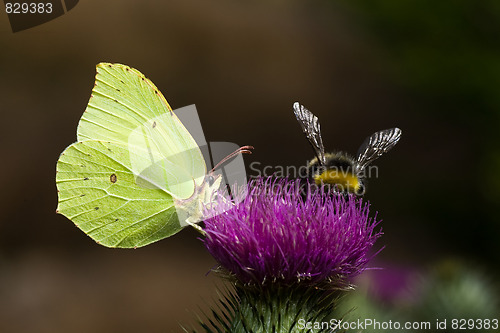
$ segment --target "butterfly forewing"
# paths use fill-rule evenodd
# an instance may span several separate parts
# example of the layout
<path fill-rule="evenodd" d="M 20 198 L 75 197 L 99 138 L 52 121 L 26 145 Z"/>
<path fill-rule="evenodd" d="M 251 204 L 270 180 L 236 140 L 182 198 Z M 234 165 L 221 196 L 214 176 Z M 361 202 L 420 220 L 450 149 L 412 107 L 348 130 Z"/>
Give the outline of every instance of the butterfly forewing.
<path fill-rule="evenodd" d="M 178 198 L 188 198 L 193 194 L 194 188 L 193 179 L 200 185 L 206 172 L 206 166 L 200 150 L 194 139 L 172 111 L 162 94 L 151 81 L 138 71 L 125 65 L 102 63 L 97 66 L 96 82 L 87 108 L 78 126 L 78 141 L 91 140 L 102 140 L 121 143 L 127 145 L 131 151 L 130 162 L 132 170 L 136 175 L 138 183 L 147 186 L 151 186 L 166 190 Z"/>

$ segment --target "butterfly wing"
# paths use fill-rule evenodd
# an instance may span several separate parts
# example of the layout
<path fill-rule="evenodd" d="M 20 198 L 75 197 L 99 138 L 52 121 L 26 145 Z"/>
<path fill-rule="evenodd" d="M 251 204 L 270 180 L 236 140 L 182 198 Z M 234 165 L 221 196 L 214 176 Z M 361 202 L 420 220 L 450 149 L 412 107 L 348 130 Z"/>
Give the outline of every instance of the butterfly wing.
<path fill-rule="evenodd" d="M 194 207 L 202 199 L 195 196 L 197 187 L 202 184 L 206 171 L 206 166 L 201 152 L 196 142 L 174 113 L 154 84 L 138 71 L 125 65 L 102 63 L 97 66 L 96 80 L 89 103 L 78 125 L 78 142 L 68 147 L 58 159 L 56 181 L 59 194 L 58 212 L 69 218 L 83 231 L 100 244 L 111 247 L 137 247 L 146 245 L 174 234 L 186 226 L 190 211 L 182 204 L 187 203 Z"/>
<path fill-rule="evenodd" d="M 324 148 L 321 135 L 320 124 L 318 118 L 302 105 L 297 102 L 295 102 L 293 106 L 295 116 L 308 140 L 312 146 L 319 161 L 323 166 L 326 160 Z"/>
<path fill-rule="evenodd" d="M 130 248 L 143 246 L 175 234 L 182 229 L 177 216 L 173 197 L 163 189 L 145 186 L 139 182 L 130 162 L 130 152 L 128 146 L 120 143 L 90 140 L 75 143 L 68 147 L 61 155 L 57 163 L 56 181 L 59 199 L 58 212 L 70 219 L 83 231 L 102 246 L 113 247 Z M 145 178 L 140 178 L 143 183 L 150 182 Z M 141 155 L 140 151 L 134 153 Z"/>
<path fill-rule="evenodd" d="M 363 170 L 367 165 L 378 158 L 382 155 L 387 152 L 395 146 L 399 140 L 401 136 L 402 132 L 399 128 L 392 128 L 377 132 L 368 137 L 360 147 L 358 151 L 357 158 L 357 166 L 359 171 Z"/>
<path fill-rule="evenodd" d="M 77 133 L 78 141 L 93 140 L 109 141 L 127 145 L 131 151 L 137 150 L 149 152 L 148 158 L 143 159 L 131 154 L 131 169 L 137 175 L 146 174 L 160 188 L 165 189 L 169 188 L 170 194 L 179 199 L 184 199 L 193 194 L 195 186 L 202 184 L 206 171 L 206 165 L 201 152 L 196 142 L 174 113 L 161 93 L 152 82 L 137 70 L 121 64 L 99 63 L 97 69 L 95 84 L 87 108 L 79 123 Z M 171 167 L 171 172 L 178 178 L 163 179 L 161 167 L 164 163 Z"/>

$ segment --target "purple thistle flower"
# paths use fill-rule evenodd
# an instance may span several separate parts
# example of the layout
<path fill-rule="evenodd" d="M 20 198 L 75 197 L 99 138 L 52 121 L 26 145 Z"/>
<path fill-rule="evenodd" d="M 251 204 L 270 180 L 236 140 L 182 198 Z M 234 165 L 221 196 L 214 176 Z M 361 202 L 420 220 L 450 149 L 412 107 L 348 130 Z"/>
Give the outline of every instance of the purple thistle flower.
<path fill-rule="evenodd" d="M 211 209 L 211 217 L 205 221 L 206 237 L 203 241 L 207 249 L 223 268 L 236 277 L 240 282 L 263 284 L 274 282 L 290 284 L 299 282 L 314 285 L 336 281 L 335 286 L 345 285 L 346 280 L 362 272 L 371 258 L 370 251 L 381 233 L 374 230 L 378 223 L 369 217 L 369 204 L 353 196 L 336 195 L 323 188 L 314 188 L 307 184 L 304 188 L 299 181 L 268 179 L 256 179 L 248 184 L 246 194 L 240 203 L 235 205 L 220 195 Z"/>

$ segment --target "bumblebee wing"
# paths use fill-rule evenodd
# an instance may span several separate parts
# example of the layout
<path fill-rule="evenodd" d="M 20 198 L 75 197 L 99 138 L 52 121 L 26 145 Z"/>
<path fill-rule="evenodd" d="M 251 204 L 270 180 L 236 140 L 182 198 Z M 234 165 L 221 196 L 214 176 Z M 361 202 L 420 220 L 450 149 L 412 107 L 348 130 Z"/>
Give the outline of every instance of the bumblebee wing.
<path fill-rule="evenodd" d="M 399 140 L 401 136 L 402 132 L 399 128 L 392 128 L 377 132 L 368 137 L 360 147 L 358 151 L 357 158 L 357 165 L 359 170 L 363 170 L 368 164 L 375 160 L 395 146 Z"/>
<path fill-rule="evenodd" d="M 318 118 L 302 105 L 297 102 L 295 102 L 293 106 L 295 115 L 303 131 L 314 150 L 319 162 L 323 165 L 325 164 L 325 155 L 324 148 L 322 140 L 320 128 L 320 124 Z"/>

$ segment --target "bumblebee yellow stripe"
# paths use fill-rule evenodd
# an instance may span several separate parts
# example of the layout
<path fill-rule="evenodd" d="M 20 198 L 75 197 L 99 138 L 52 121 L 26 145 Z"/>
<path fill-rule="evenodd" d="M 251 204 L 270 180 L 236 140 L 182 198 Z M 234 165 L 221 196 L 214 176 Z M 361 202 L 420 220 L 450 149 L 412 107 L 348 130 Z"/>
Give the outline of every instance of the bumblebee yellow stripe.
<path fill-rule="evenodd" d="M 339 185 L 339 190 L 347 190 L 350 192 L 357 192 L 360 188 L 360 182 L 358 177 L 354 174 L 350 172 L 345 172 L 341 170 L 333 169 L 328 169 L 322 173 L 318 175 L 314 176 L 314 180 L 317 185 L 324 184 L 335 184 Z"/>

